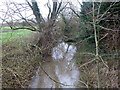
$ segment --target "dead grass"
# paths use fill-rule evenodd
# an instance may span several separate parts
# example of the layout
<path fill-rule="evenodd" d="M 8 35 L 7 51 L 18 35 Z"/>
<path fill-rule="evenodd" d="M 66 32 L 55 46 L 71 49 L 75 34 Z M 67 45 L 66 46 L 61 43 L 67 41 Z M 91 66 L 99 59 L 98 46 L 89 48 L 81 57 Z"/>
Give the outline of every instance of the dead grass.
<path fill-rule="evenodd" d="M 118 88 L 118 67 L 119 65 L 118 60 L 107 58 L 110 60 L 105 60 L 105 61 L 109 67 L 108 69 L 105 65 L 104 65 L 102 61 L 100 61 L 100 80 L 101 88 Z M 90 88 L 97 88 L 97 82 L 98 84 L 97 79 L 97 65 L 96 61 L 93 62 L 88 64 L 80 68 L 79 68 L 81 76 L 80 74 L 80 80 L 85 82 L 89 87 Z M 78 58 L 82 58 L 82 59 L 81 63 L 77 63 L 78 67 L 84 64 L 85 63 L 90 61 L 93 57 L 89 56 L 89 58 L 86 58 L 86 56 L 82 56 Z"/>
<path fill-rule="evenodd" d="M 28 88 L 30 82 L 32 77 L 36 72 L 37 69 L 39 65 L 38 62 L 40 62 L 40 56 L 38 52 L 40 51 L 36 49 L 31 49 L 31 44 L 33 44 L 36 42 L 32 42 L 38 37 L 36 37 L 33 35 L 32 35 L 28 37 L 23 39 L 19 39 L 9 42 L 8 42 L 3 45 L 2 46 L 2 74 L 3 72 L 2 79 L 2 87 L 5 88 Z"/>

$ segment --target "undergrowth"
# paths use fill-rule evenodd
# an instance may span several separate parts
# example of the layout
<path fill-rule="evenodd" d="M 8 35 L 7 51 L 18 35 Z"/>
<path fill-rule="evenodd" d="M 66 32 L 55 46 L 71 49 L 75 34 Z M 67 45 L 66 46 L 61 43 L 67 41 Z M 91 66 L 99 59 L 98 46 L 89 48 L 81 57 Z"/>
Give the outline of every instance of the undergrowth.
<path fill-rule="evenodd" d="M 77 48 L 77 52 L 75 56 L 75 61 L 79 69 L 80 73 L 80 80 L 84 82 L 89 88 L 97 88 L 98 86 L 97 87 L 98 82 L 97 77 L 97 65 L 94 52 L 94 47 L 90 47 L 86 46 L 85 45 L 86 42 L 82 42 Z M 120 57 L 116 54 L 118 53 L 105 53 L 102 52 L 98 54 L 100 55 L 102 59 L 99 60 L 99 64 L 100 70 L 99 69 L 100 73 L 99 71 L 100 79 L 100 84 L 102 88 L 118 88 L 118 77 L 119 79 L 118 73 L 119 61 Z M 85 88 L 87 88 L 86 85 Z M 93 52 L 92 50 L 93 48 Z"/>
<path fill-rule="evenodd" d="M 28 37 L 26 38 L 12 40 L 3 44 L 2 47 L 2 75 L 3 73 L 2 78 L 2 87 L 5 88 L 28 88 L 33 75 L 35 75 L 37 69 L 39 65 L 38 62 L 40 62 L 40 57 L 41 57 L 38 52 L 39 52 L 39 49 L 35 49 L 33 48 L 32 50 L 31 45 L 31 44 L 35 44 L 34 43 L 30 41 L 35 41 L 31 39 L 33 38 Z"/>

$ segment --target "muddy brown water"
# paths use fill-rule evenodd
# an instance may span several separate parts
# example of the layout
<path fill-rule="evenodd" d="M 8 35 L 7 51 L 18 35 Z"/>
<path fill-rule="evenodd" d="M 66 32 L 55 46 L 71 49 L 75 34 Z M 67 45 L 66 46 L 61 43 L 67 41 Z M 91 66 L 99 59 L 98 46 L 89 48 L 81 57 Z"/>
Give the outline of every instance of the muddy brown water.
<path fill-rule="evenodd" d="M 76 53 L 77 48 L 75 46 L 66 44 L 67 43 L 61 42 L 63 43 L 59 43 L 56 47 L 53 48 L 52 56 L 52 60 L 49 61 L 51 62 L 46 62 L 40 66 L 36 72 L 36 74 L 37 75 L 33 76 L 32 81 L 30 85 L 30 88 L 73 88 L 77 87 L 80 73 L 77 67 L 73 58 L 75 53 Z"/>

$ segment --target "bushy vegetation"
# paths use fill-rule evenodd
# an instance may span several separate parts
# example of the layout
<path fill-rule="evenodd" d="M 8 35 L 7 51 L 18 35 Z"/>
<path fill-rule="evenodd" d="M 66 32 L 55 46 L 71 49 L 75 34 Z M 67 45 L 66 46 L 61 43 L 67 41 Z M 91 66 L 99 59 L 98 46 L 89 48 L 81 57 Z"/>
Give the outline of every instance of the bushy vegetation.
<path fill-rule="evenodd" d="M 22 30 L 24 31 L 13 32 L 12 36 L 10 36 L 11 32 L 6 33 L 2 33 L 3 37 L 7 38 L 7 39 L 9 38 L 10 40 L 2 39 L 3 42 L 2 47 L 2 75 L 3 73 L 2 80 L 2 86 L 5 88 L 25 88 L 29 87 L 29 85 L 33 75 L 36 73 L 36 69 L 38 68 L 41 56 L 40 56 L 38 52 L 39 52 L 39 49 L 32 49 L 31 45 L 33 44 L 35 40 L 34 39 L 34 34 L 37 35 L 34 33 L 33 33 L 30 31 Z"/>

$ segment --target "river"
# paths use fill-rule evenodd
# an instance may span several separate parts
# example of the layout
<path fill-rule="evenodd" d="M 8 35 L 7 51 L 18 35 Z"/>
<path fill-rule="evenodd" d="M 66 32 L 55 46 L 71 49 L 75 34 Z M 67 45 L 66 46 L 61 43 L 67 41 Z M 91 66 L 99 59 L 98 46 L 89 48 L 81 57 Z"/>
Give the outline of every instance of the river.
<path fill-rule="evenodd" d="M 49 61 L 51 62 L 46 62 L 41 65 L 40 66 L 36 72 L 36 74 L 37 75 L 33 76 L 32 81 L 30 85 L 30 88 L 74 88 L 78 87 L 79 81 L 78 83 L 80 73 L 77 67 L 73 58 L 75 54 L 77 49 L 76 47 L 72 45 L 68 45 L 67 43 L 61 42 L 63 43 L 59 43 L 56 47 L 53 48 L 52 55 L 52 60 Z"/>

